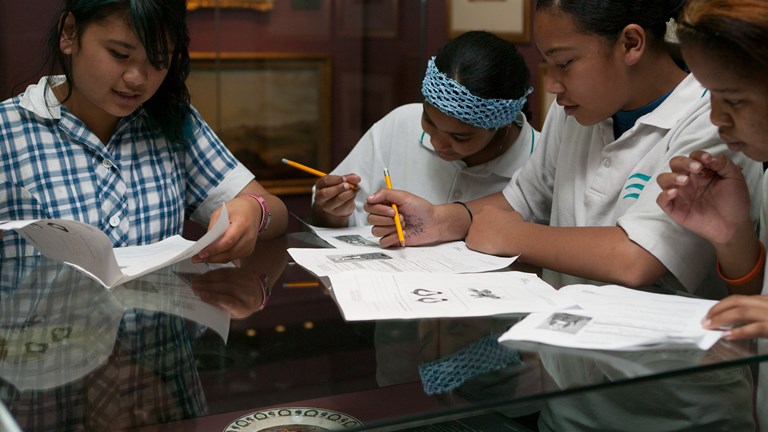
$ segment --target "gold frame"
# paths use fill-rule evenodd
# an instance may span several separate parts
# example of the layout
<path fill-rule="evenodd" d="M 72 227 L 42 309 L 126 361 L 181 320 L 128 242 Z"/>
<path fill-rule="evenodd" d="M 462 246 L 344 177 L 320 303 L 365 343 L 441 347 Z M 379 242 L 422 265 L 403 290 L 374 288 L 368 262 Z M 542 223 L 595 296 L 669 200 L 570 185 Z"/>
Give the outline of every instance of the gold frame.
<path fill-rule="evenodd" d="M 473 30 L 486 30 L 512 42 L 529 42 L 531 38 L 531 0 L 446 0 L 447 25 L 449 37 L 453 38 L 465 32 Z M 517 28 L 510 28 L 514 25 L 512 17 L 520 20 Z"/>
<path fill-rule="evenodd" d="M 199 9 L 213 9 L 217 7 L 224 8 L 228 8 L 251 9 L 260 12 L 268 12 L 274 9 L 274 0 L 187 0 L 187 10 L 192 11 Z"/>
<path fill-rule="evenodd" d="M 328 54 L 280 53 L 223 53 L 218 56 L 214 53 L 191 53 L 192 69 L 188 82 L 192 103 L 238 159 L 256 174 L 256 179 L 272 193 L 282 195 L 309 193 L 318 178 L 281 163 L 281 158 L 288 158 L 325 172 L 331 168 L 331 62 Z"/>

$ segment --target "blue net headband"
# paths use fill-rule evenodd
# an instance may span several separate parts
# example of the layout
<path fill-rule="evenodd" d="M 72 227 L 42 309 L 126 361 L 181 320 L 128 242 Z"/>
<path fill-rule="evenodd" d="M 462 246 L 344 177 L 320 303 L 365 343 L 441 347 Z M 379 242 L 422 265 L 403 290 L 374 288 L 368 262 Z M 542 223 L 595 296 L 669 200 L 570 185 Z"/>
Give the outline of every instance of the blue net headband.
<path fill-rule="evenodd" d="M 480 339 L 454 353 L 430 362 L 419 364 L 418 369 L 425 393 L 429 395 L 448 392 L 456 389 L 475 376 L 491 372 L 511 366 L 523 367 L 523 361 L 518 351 L 499 344 L 497 340 L 502 334 L 495 334 Z"/>
<path fill-rule="evenodd" d="M 427 102 L 449 116 L 456 118 L 470 125 L 487 129 L 496 129 L 506 125 L 510 125 L 514 122 L 527 100 L 527 96 L 534 90 L 530 87 L 520 99 L 484 99 L 476 96 L 459 83 L 437 69 L 434 55 L 428 62 L 427 70 L 422 85 L 422 93 Z"/>

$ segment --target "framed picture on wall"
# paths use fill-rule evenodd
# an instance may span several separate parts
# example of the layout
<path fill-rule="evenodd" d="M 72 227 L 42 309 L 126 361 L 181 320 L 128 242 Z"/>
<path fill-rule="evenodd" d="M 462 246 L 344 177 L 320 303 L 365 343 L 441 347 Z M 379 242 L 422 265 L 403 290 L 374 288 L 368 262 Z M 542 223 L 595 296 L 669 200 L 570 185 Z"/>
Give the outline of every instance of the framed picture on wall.
<path fill-rule="evenodd" d="M 212 53 L 192 53 L 192 71 L 187 81 L 192 103 L 236 157 L 255 174 L 257 180 L 272 193 L 283 195 L 307 193 L 316 181 L 316 177 L 281 163 L 283 157 L 323 171 L 330 170 L 331 154 L 330 142 L 331 130 L 331 88 L 330 59 L 325 55 L 313 55 L 282 53 L 225 53 L 218 56 Z"/>
<path fill-rule="evenodd" d="M 262 12 L 268 12 L 274 9 L 274 0 L 187 0 L 187 10 L 191 11 L 208 8 L 210 9 L 218 7 L 223 8 L 229 8 L 250 9 Z"/>
<path fill-rule="evenodd" d="M 398 28 L 398 0 L 335 0 L 334 6 L 335 12 L 335 27 L 339 36 L 348 37 L 392 38 L 397 36 Z"/>
<path fill-rule="evenodd" d="M 550 107 L 556 100 L 556 95 L 552 93 L 548 93 L 545 89 L 545 82 L 547 75 L 547 65 L 542 63 L 538 67 L 538 73 L 537 86 L 534 92 L 537 96 L 538 112 L 535 113 L 534 126 L 540 131 L 544 123 L 545 119 Z"/>
<path fill-rule="evenodd" d="M 530 40 L 531 27 L 530 23 L 531 5 L 531 0 L 447 0 L 448 35 L 452 38 L 470 30 L 483 30 L 491 32 L 505 39 L 515 42 L 526 42 Z"/>

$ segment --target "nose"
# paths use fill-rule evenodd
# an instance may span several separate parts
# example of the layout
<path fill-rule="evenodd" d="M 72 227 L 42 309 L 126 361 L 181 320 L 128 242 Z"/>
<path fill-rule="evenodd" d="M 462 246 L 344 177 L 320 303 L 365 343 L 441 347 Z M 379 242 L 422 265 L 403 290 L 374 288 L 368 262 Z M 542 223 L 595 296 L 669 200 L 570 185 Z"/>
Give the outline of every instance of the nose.
<path fill-rule="evenodd" d="M 556 94 L 560 94 L 565 92 L 565 87 L 562 83 L 557 76 L 557 72 L 552 67 L 548 67 L 545 69 L 544 80 L 544 90 L 549 93 Z"/>
<path fill-rule="evenodd" d="M 131 65 L 124 71 L 123 75 L 123 79 L 130 88 L 135 89 L 142 86 L 147 80 L 148 75 L 147 70 L 148 65 Z"/>
<path fill-rule="evenodd" d="M 444 150 L 451 146 L 445 143 L 447 142 L 440 135 L 442 134 L 438 132 L 430 136 L 430 142 L 435 150 L 439 151 Z"/>
<path fill-rule="evenodd" d="M 714 98 L 711 99 L 711 104 L 710 121 L 716 126 L 720 127 L 733 125 L 733 120 L 725 105 L 725 103 L 721 101 L 718 101 Z"/>

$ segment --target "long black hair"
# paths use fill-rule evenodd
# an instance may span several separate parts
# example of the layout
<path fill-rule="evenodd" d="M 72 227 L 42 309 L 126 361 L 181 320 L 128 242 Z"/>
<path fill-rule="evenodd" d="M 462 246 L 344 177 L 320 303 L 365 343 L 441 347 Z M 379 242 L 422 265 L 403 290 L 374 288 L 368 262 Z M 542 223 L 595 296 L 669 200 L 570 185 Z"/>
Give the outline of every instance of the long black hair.
<path fill-rule="evenodd" d="M 168 74 L 157 91 L 143 106 L 147 113 L 151 127 L 158 131 L 172 143 L 176 143 L 184 138 L 184 126 L 189 110 L 189 93 L 185 82 L 190 70 L 190 62 L 188 50 L 189 38 L 186 22 L 186 0 L 64 0 L 56 26 L 50 31 L 48 39 L 49 61 L 52 75 L 56 73 L 63 73 L 68 82 L 72 83 L 69 57 L 62 52 L 59 45 L 67 16 L 71 14 L 74 19 L 76 28 L 75 40 L 79 43 L 82 33 L 87 26 L 115 15 L 121 15 L 132 24 L 152 66 L 159 69 L 168 67 Z M 65 100 L 71 96 L 73 86 L 69 85 Z M 168 40 L 173 44 L 173 53 L 169 49 Z"/>

